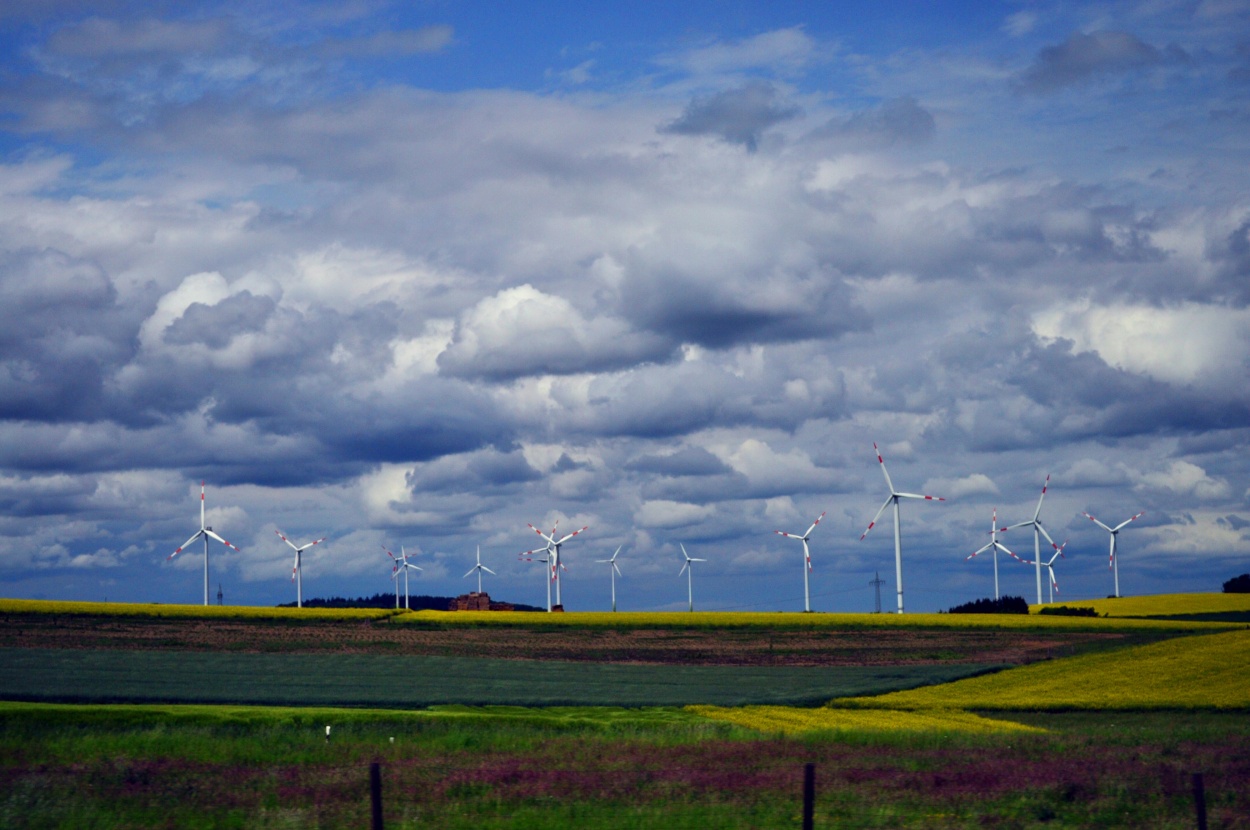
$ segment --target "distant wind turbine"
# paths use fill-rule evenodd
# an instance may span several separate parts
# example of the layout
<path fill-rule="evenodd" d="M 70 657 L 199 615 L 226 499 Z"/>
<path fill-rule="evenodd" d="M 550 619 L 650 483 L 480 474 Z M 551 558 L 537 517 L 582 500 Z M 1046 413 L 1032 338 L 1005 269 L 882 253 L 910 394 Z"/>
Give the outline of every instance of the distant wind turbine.
<path fill-rule="evenodd" d="M 550 537 L 530 524 L 528 526 L 546 541 L 551 575 L 556 587 L 556 605 L 562 607 L 560 572 L 563 566 L 560 560 L 560 548 L 564 543 L 589 528 L 586 526 L 559 539 L 555 539 L 556 528 L 554 526 Z"/>
<path fill-rule="evenodd" d="M 279 530 L 275 529 L 275 533 L 295 551 L 295 557 L 292 576 L 291 578 L 297 582 L 297 607 L 302 608 L 302 563 L 301 558 L 302 552 L 324 541 L 328 537 L 323 537 L 315 541 L 301 546 L 297 546 L 293 543 Z"/>
<path fill-rule="evenodd" d="M 965 562 L 983 553 L 988 552 L 993 553 L 994 571 L 994 597 L 996 601 L 1000 598 L 999 579 L 999 573 L 997 559 L 997 554 L 1000 550 L 1010 555 L 1016 555 L 997 540 L 997 533 L 1006 528 L 999 528 L 996 517 L 996 507 L 993 511 L 990 533 L 991 541 L 973 553 L 966 557 Z"/>
<path fill-rule="evenodd" d="M 1057 558 L 1064 557 L 1063 548 L 1066 547 L 1067 541 L 1055 547 L 1055 552 L 1048 561 L 1040 564 L 1046 568 L 1048 572 L 1050 582 L 1049 597 L 1049 603 L 1053 605 L 1054 599 L 1054 594 L 1060 591 L 1055 578 L 1053 566 Z M 1026 564 L 1034 564 L 1032 560 L 1023 559 L 1012 552 L 1011 556 Z"/>
<path fill-rule="evenodd" d="M 1108 526 L 1086 512 L 1082 514 L 1110 533 L 1109 567 L 1113 569 L 1114 575 L 1114 597 L 1120 598 L 1120 592 L 1118 578 L 1118 560 L 1116 556 L 1118 533 L 1128 524 L 1144 515 L 1144 511 L 1142 511 L 1113 528 Z"/>
<path fill-rule="evenodd" d="M 404 548 L 401 544 L 401 555 L 397 557 L 383 545 L 382 547 L 392 559 L 393 563 L 392 578 L 396 580 L 396 606 L 398 609 L 398 590 L 397 581 L 399 573 L 403 571 L 405 586 L 405 598 L 404 607 L 409 609 L 408 570 L 411 569 L 422 571 L 422 568 L 409 562 Z"/>
<path fill-rule="evenodd" d="M 212 528 L 205 524 L 205 484 L 202 480 L 201 489 L 201 527 L 197 532 L 167 557 L 167 561 L 172 559 L 197 539 L 202 537 L 204 542 L 204 557 L 203 561 L 204 577 L 204 593 L 203 602 L 205 606 L 209 605 L 209 571 L 208 542 L 209 538 L 215 539 L 230 548 L 239 551 L 239 549 L 214 532 Z"/>
<path fill-rule="evenodd" d="M 1008 526 L 1005 530 L 1009 530 L 1022 527 L 1032 526 L 1034 531 L 1035 553 L 1033 560 L 1024 560 L 1036 565 L 1036 581 L 1037 605 L 1043 604 L 1041 571 L 1042 565 L 1041 558 L 1040 539 L 1043 535 L 1055 550 L 1060 549 L 1049 535 L 1040 520 L 1040 512 L 1044 498 L 1047 492 L 1050 475 L 1047 474 L 1033 518 L 1029 520 Z"/>
<path fill-rule="evenodd" d="M 804 553 L 804 580 L 805 602 L 805 612 L 810 612 L 809 575 L 812 569 L 808 540 L 814 530 L 825 515 L 827 511 L 821 513 L 802 536 L 778 530 L 774 532 L 788 538 L 798 539 L 802 542 Z"/>
<path fill-rule="evenodd" d="M 615 576 L 620 574 L 619 568 L 616 564 L 616 559 L 623 545 L 618 547 L 610 559 L 600 560 L 596 560 L 597 563 L 606 563 L 610 565 L 611 583 L 611 601 L 612 599 L 611 609 L 614 613 L 617 609 L 615 590 Z"/>
<path fill-rule="evenodd" d="M 480 544 L 477 548 L 477 556 L 475 566 L 466 573 L 463 578 L 467 578 L 476 571 L 477 575 L 478 593 L 482 594 L 482 572 L 484 571 L 496 576 L 495 572 L 482 564 L 480 558 Z"/>
<path fill-rule="evenodd" d="M 861 542 L 873 528 L 880 516 L 889 505 L 893 504 L 894 533 L 896 568 L 897 613 L 902 614 L 904 609 L 901 555 L 901 534 L 899 500 L 903 498 L 936 501 L 945 501 L 943 497 L 898 492 L 894 487 L 890 478 L 880 451 L 875 441 L 873 446 L 888 487 L 891 493 L 861 536 Z"/>
<path fill-rule="evenodd" d="M 697 562 L 706 562 L 706 559 L 696 558 L 691 558 L 686 551 L 683 544 L 679 543 L 685 560 L 679 575 L 686 573 L 688 580 L 688 589 L 689 611 L 693 612 L 692 576 L 693 572 L 692 563 Z"/>

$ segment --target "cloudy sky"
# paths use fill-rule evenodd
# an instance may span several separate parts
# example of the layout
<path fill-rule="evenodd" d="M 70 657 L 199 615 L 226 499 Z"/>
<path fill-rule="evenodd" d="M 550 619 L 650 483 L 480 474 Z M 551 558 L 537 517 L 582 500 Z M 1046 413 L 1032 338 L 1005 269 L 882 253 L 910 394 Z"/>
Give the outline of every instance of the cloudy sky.
<path fill-rule="evenodd" d="M 11 0 L 0 6 L 0 595 L 196 603 L 202 600 L 201 549 L 165 560 L 198 526 L 199 482 L 207 481 L 208 522 L 242 552 L 212 546 L 212 585 L 234 603 L 293 601 L 292 556 L 274 529 L 302 542 L 329 535 L 305 560 L 305 596 L 359 595 L 391 590 L 389 548 L 416 554 L 412 593 L 460 594 L 479 544 L 493 596 L 536 605 L 545 602 L 543 569 L 516 556 L 541 541 L 527 526 L 590 529 L 565 547 L 564 600 L 574 611 L 607 608 L 608 570 L 595 562 L 620 549 L 622 609 L 684 608 L 679 542 L 698 558 L 695 605 L 706 609 L 801 610 L 802 546 L 772 531 L 800 532 L 827 510 L 812 539 L 815 610 L 873 611 L 876 572 L 893 607 L 894 555 L 889 511 L 863 542 L 859 537 L 888 494 L 872 445 L 879 444 L 897 488 L 947 499 L 902 504 L 906 608 L 925 612 L 993 594 L 992 561 L 965 557 L 986 542 L 993 509 L 1003 524 L 1029 520 L 1049 473 L 1041 519 L 1067 555 L 1055 564 L 1061 600 L 1110 594 L 1106 536 L 1082 511 L 1113 524 L 1145 511 L 1121 536 L 1121 592 L 1211 591 L 1250 567 L 1250 8 L 1243 0 L 1107 2 L 946 2 L 549 4 L 482 2 L 153 3 Z M 1003 557 L 1002 592 L 1034 597 L 1034 569 Z M 1032 533 L 1014 529 L 1004 542 L 1031 556 Z"/>

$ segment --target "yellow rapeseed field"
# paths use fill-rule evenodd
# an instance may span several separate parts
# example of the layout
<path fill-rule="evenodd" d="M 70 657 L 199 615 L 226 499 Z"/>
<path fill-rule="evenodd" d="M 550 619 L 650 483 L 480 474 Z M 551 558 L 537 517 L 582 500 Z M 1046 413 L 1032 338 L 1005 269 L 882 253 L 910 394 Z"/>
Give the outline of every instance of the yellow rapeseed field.
<path fill-rule="evenodd" d="M 1250 612 L 1250 594 L 1224 593 L 1197 593 L 1126 597 L 1096 600 L 1056 603 L 1072 607 L 1092 608 L 1098 613 L 1113 617 L 1134 617 L 1239 612 Z M 1044 606 L 1030 605 L 1030 612 L 1036 614 Z"/>
<path fill-rule="evenodd" d="M 1043 662 L 950 683 L 871 697 L 838 699 L 829 705 L 899 709 L 931 709 L 935 708 L 1047 710 L 1052 709 L 1250 709 L 1250 629 L 1221 633 L 1179 637 L 1148 645 Z"/>
<path fill-rule="evenodd" d="M 193 618 L 306 619 L 375 619 L 395 615 L 394 609 L 325 609 L 234 606 L 173 605 L 145 603 L 59 601 L 12 599 L 0 599 L 0 613 L 76 614 L 81 615 L 140 616 L 164 618 Z"/>
<path fill-rule="evenodd" d="M 401 623 L 452 625 L 526 625 L 627 627 L 718 628 L 744 627 L 806 629 L 898 628 L 949 628 L 1050 629 L 1110 630 L 1143 629 L 1227 630 L 1240 624 L 1215 622 L 1185 622 L 1133 619 L 1110 619 L 1064 616 L 966 614 L 904 614 L 763 612 L 584 612 L 546 613 L 491 611 L 443 611 L 422 610 L 402 612 L 393 619 Z"/>
<path fill-rule="evenodd" d="M 952 710 L 891 710 L 817 709 L 777 706 L 724 707 L 698 705 L 685 707 L 686 711 L 714 720 L 726 722 L 766 733 L 792 734 L 819 731 L 892 731 L 986 733 L 1017 732 L 1041 732 L 1045 730 L 1017 723 L 987 718 L 967 712 Z"/>

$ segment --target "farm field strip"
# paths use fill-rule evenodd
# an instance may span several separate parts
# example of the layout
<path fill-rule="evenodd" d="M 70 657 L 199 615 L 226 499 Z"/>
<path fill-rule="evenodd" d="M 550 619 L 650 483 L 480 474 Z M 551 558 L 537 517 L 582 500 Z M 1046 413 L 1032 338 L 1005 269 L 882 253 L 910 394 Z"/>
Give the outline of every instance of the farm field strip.
<path fill-rule="evenodd" d="M 109 701 L 394 707 L 410 707 L 449 703 L 533 705 L 614 705 L 625 706 L 770 703 L 814 705 L 839 696 L 871 694 L 965 677 L 1000 667 L 972 664 L 887 667 L 779 667 L 648 665 L 347 654 L 263 654 L 61 649 L 22 649 L 0 648 L 0 698 L 14 700 Z"/>
<path fill-rule="evenodd" d="M 874 697 L 835 701 L 833 705 L 906 709 L 917 708 L 1048 710 L 1086 709 L 1097 710 L 1140 709 L 1250 709 L 1250 628 L 1237 631 L 1180 638 L 1098 654 L 1089 654 L 1014 668 L 991 676 L 968 678 L 939 686 L 889 693 Z"/>
<path fill-rule="evenodd" d="M 1040 728 L 1006 720 L 992 719 L 969 712 L 954 710 L 873 710 L 760 706 L 726 707 L 694 705 L 685 707 L 686 711 L 712 720 L 721 721 L 768 734 L 806 734 L 816 732 L 921 732 L 986 734 L 1010 732 L 1045 732 Z"/>
<path fill-rule="evenodd" d="M 0 598 L 0 614 L 25 614 L 78 615 L 181 619 L 196 618 L 217 620 L 226 619 L 275 619 L 362 620 L 387 618 L 400 613 L 399 609 L 348 608 L 341 609 L 244 606 L 180 605 L 176 604 L 31 600 Z"/>
<path fill-rule="evenodd" d="M 1250 613 L 1250 594 L 1230 593 L 1210 593 L 1206 594 L 1180 594 L 1128 597 L 1055 603 L 1076 608 L 1088 608 L 1112 618 L 1137 618 L 1216 614 Z M 1031 614 L 1044 606 L 1030 605 Z"/>

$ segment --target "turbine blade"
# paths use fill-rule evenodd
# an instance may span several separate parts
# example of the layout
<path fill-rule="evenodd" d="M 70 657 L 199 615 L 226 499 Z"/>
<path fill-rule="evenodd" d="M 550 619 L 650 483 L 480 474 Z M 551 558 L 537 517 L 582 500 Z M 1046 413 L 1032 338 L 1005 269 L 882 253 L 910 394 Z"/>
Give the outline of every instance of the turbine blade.
<path fill-rule="evenodd" d="M 1114 529 L 1114 531 L 1118 531 L 1130 523 L 1143 515 L 1144 515 L 1145 510 L 1135 515 L 1129 519 L 1123 522 Z"/>
<path fill-rule="evenodd" d="M 788 538 L 792 538 L 801 539 L 802 537 L 782 531 L 776 529 L 775 533 L 783 536 Z"/>
<path fill-rule="evenodd" d="M 624 547 L 622 543 L 616 550 L 611 558 L 611 562 L 615 563 L 616 558 L 620 551 Z"/>
<path fill-rule="evenodd" d="M 681 569 L 679 571 L 679 576 L 685 573 L 686 570 L 689 566 L 689 558 L 683 564 Z"/>
<path fill-rule="evenodd" d="M 807 538 L 813 531 L 824 517 L 828 511 L 825 511 L 820 514 L 808 529 L 802 538 Z"/>
<path fill-rule="evenodd" d="M 483 570 L 493 575 L 496 575 L 494 571 L 487 567 L 483 565 L 482 566 L 478 566 Z"/>
<path fill-rule="evenodd" d="M 896 492 L 889 476 L 881 453 L 875 441 L 873 446 L 888 487 L 892 495 Z"/>
<path fill-rule="evenodd" d="M 996 541 L 994 544 L 996 548 L 1012 556 L 1016 555 L 1008 548 L 1004 545 Z"/>
<path fill-rule="evenodd" d="M 275 533 L 285 542 L 293 549 L 297 551 L 302 549 L 297 547 L 280 531 L 275 529 Z"/>
<path fill-rule="evenodd" d="M 1057 546 L 1049 535 L 1044 526 L 1039 522 L 1037 522 L 1036 525 L 1041 534 L 1053 547 L 1057 548 Z"/>
<path fill-rule="evenodd" d="M 527 523 L 530 528 L 538 535 L 550 544 L 554 544 L 552 537 L 554 535 L 554 527 L 553 529 L 552 536 L 549 536 L 545 534 L 532 525 Z"/>
<path fill-rule="evenodd" d="M 891 495 L 882 506 L 861 536 L 860 538 L 861 542 L 873 528 L 881 515 L 894 499 L 894 495 Z"/>
<path fill-rule="evenodd" d="M 1036 521 L 1040 515 L 1042 504 L 1047 491 L 1050 476 L 1049 473 L 1046 477 L 1041 493 L 1037 507 L 1035 511 L 1034 521 Z"/>
<path fill-rule="evenodd" d="M 980 554 L 990 550 L 995 547 L 995 543 L 991 542 L 976 551 L 965 558 L 965 562 L 979 555 Z"/>
<path fill-rule="evenodd" d="M 1031 526 L 1035 523 L 1032 520 L 1014 524 L 1001 528 L 1003 532 L 1022 527 Z"/>
<path fill-rule="evenodd" d="M 211 530 L 206 529 L 204 532 L 206 535 L 239 552 L 240 552 L 238 548 Z"/>
<path fill-rule="evenodd" d="M 618 567 L 614 561 L 612 564 L 613 571 L 614 570 L 618 575 L 622 575 L 619 569 L 619 565 Z"/>
<path fill-rule="evenodd" d="M 1082 514 L 1101 527 L 1109 532 L 1114 532 L 1112 529 L 1091 515 L 1092 514 L 1084 513 Z"/>
<path fill-rule="evenodd" d="M 584 527 L 567 535 L 553 544 L 562 544 L 566 542 L 580 533 L 588 529 L 588 526 L 584 526 Z"/>
<path fill-rule="evenodd" d="M 199 538 L 205 531 L 203 530 L 198 531 L 171 554 L 167 557 L 167 561 L 171 559 Z"/>
<path fill-rule="evenodd" d="M 397 561 L 398 559 L 392 552 L 383 545 L 382 548 L 392 559 Z"/>
<path fill-rule="evenodd" d="M 902 498 L 906 498 L 936 501 L 945 501 L 945 497 L 938 497 L 929 495 L 905 493 L 896 493 L 895 496 Z"/>
<path fill-rule="evenodd" d="M 476 565 L 475 567 L 470 569 L 462 578 L 466 578 L 472 575 L 477 569 Z"/>

